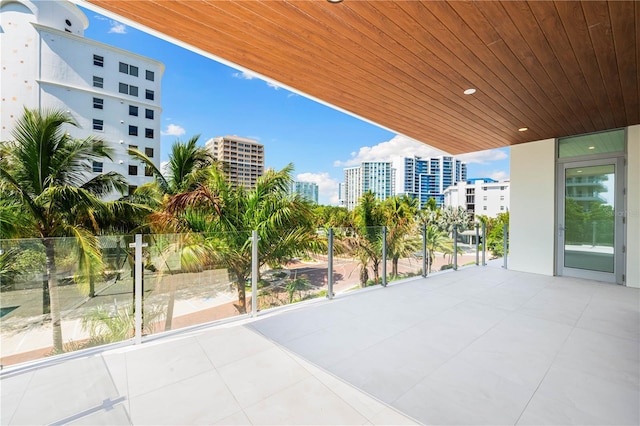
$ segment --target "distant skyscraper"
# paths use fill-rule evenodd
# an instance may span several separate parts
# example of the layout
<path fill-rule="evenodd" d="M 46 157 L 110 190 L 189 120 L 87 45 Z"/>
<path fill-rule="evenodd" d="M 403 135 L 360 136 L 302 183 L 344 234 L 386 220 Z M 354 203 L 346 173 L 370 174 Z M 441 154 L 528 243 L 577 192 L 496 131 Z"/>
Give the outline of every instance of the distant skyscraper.
<path fill-rule="evenodd" d="M 360 198 L 365 192 L 370 191 L 374 193 L 379 200 L 384 200 L 394 195 L 395 189 L 395 170 L 392 166 L 392 162 L 364 162 L 358 167 L 344 168 L 345 177 L 344 188 L 344 205 L 349 210 L 353 210 L 357 205 Z"/>
<path fill-rule="evenodd" d="M 299 194 L 303 197 L 312 202 L 318 204 L 318 185 L 314 183 L 306 182 L 293 182 L 290 187 L 290 192 Z"/>
<path fill-rule="evenodd" d="M 131 189 L 153 180 L 152 173 L 140 161 L 134 160 L 127 154 L 127 148 L 134 147 L 146 154 L 154 163 L 156 167 L 160 167 L 161 81 L 165 65 L 155 60 L 86 38 L 84 32 L 89 22 L 85 14 L 73 3 L 66 1 L 1 1 L 1 23 L 0 40 L 2 64 L 1 79 L 2 104 L 0 108 L 0 141 L 11 140 L 16 118 L 22 117 L 24 108 L 45 110 L 54 109 L 65 111 L 77 122 L 78 127 L 64 126 L 71 137 L 81 139 L 91 136 L 104 140 L 113 151 L 112 160 L 106 159 L 92 164 L 91 176 L 116 171 L 127 178 Z"/>
<path fill-rule="evenodd" d="M 466 164 L 450 156 L 441 156 L 439 157 L 426 158 L 416 157 L 406 157 L 403 162 L 402 179 L 403 188 L 402 192 L 414 198 L 418 199 L 421 207 L 431 198 L 435 199 L 439 207 L 444 204 L 444 190 L 457 182 L 465 181 L 467 173 Z"/>
<path fill-rule="evenodd" d="M 345 193 L 346 189 L 345 184 L 346 183 L 342 182 L 338 184 L 338 205 L 342 207 L 346 206 L 345 205 Z"/>
<path fill-rule="evenodd" d="M 206 142 L 206 147 L 218 161 L 221 161 L 224 165 L 225 172 L 231 184 L 242 186 L 249 189 L 254 188 L 258 178 L 264 174 L 264 146 L 256 141 L 251 139 L 234 136 L 225 136 L 213 138 Z"/>

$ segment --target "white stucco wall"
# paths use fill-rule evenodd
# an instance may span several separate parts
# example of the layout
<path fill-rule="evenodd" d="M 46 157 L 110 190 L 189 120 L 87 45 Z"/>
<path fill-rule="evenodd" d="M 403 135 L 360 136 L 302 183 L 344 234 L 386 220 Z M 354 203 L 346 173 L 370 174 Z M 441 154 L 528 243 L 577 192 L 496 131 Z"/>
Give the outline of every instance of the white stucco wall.
<path fill-rule="evenodd" d="M 640 288 L 640 182 L 640 125 L 636 125 L 628 127 L 627 166 L 627 234 L 626 238 L 627 250 L 626 275 L 626 285 L 632 287 Z"/>
<path fill-rule="evenodd" d="M 509 269 L 548 275 L 554 275 L 555 199 L 555 144 L 554 139 L 533 142 L 511 146 L 510 173 L 511 188 L 510 195 L 510 238 Z"/>

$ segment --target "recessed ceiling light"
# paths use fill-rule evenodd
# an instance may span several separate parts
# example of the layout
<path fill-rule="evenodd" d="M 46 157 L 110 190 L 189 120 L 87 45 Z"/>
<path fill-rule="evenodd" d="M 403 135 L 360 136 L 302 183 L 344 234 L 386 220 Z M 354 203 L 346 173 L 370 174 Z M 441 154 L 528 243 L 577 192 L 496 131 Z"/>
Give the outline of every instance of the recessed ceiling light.
<path fill-rule="evenodd" d="M 595 149 L 595 146 L 589 146 L 588 149 L 591 150 Z"/>
<path fill-rule="evenodd" d="M 582 173 L 582 170 L 577 170 L 577 173 Z"/>
<path fill-rule="evenodd" d="M 470 88 L 463 91 L 465 92 L 462 92 L 466 95 L 471 95 L 475 93 L 476 91 L 476 89 L 474 88 Z"/>
<path fill-rule="evenodd" d="M 330 3 L 335 3 L 333 4 L 340 3 L 344 0 L 326 0 Z"/>
<path fill-rule="evenodd" d="M 524 132 L 528 130 L 528 127 L 522 127 L 517 130 L 520 132 Z"/>

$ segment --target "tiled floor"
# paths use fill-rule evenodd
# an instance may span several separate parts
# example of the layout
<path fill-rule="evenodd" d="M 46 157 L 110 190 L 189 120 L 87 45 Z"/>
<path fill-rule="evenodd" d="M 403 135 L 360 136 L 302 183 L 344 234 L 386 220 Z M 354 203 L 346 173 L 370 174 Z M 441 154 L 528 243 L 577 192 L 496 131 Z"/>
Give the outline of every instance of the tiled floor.
<path fill-rule="evenodd" d="M 554 278 L 489 268 L 472 268 L 367 290 L 281 312 L 265 315 L 252 322 L 229 324 L 145 343 L 44 365 L 37 368 L 5 370 L 2 376 L 1 424 L 413 424 L 413 420 L 428 424 L 640 424 L 640 290 L 574 279 Z"/>

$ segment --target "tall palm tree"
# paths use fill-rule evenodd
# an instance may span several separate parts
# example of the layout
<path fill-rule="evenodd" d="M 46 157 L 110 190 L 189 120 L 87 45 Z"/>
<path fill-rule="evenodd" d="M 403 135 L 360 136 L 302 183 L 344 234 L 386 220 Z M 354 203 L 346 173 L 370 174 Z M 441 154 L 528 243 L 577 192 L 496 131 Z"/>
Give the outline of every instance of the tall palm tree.
<path fill-rule="evenodd" d="M 415 222 L 418 209 L 418 200 L 406 195 L 396 196 L 386 199 L 383 204 L 384 213 L 388 229 L 387 236 L 387 252 L 392 261 L 392 276 L 398 276 L 398 265 L 400 257 L 407 257 L 419 249 L 420 245 L 419 239 L 416 234 L 412 235 L 415 230 Z"/>
<path fill-rule="evenodd" d="M 65 130 L 66 126 L 78 126 L 66 112 L 53 110 L 41 111 L 24 109 L 24 115 L 16 121 L 16 126 L 12 133 L 14 140 L 4 143 L 0 160 L 0 178 L 3 195 L 10 195 L 12 201 L 20 206 L 25 217 L 22 226 L 22 234 L 15 237 L 38 237 L 43 245 L 46 256 L 46 271 L 43 286 L 43 310 L 51 315 L 54 351 L 63 351 L 59 298 L 56 282 L 56 263 L 55 240 L 51 237 L 73 237 L 78 261 L 78 271 L 98 271 L 101 266 L 101 258 L 96 235 L 100 222 L 113 215 L 113 211 L 123 208 L 123 203 L 102 201 L 100 197 L 116 191 L 123 192 L 127 187 L 126 182 L 120 174 L 111 172 L 89 178 L 93 162 L 111 158 L 111 150 L 104 141 L 93 136 L 83 139 L 74 139 Z M 77 280 L 86 280 L 90 274 L 82 273 L 76 275 Z"/>
<path fill-rule="evenodd" d="M 379 268 L 382 258 L 382 227 L 385 223 L 384 214 L 380 202 L 372 191 L 367 191 L 362 196 L 353 212 L 353 221 L 355 225 L 355 234 L 350 239 L 350 243 L 353 247 L 360 264 L 360 282 L 362 287 L 366 286 L 368 278 L 368 267 L 370 263 L 373 270 L 375 283 L 379 283 Z"/>
<path fill-rule="evenodd" d="M 445 232 L 441 231 L 434 225 L 428 225 L 426 228 L 426 246 L 428 253 L 428 271 L 431 272 L 431 268 L 434 260 L 434 254 L 436 251 L 446 253 L 452 251 L 452 241 Z"/>
<path fill-rule="evenodd" d="M 268 170 L 258 179 L 254 188 L 249 189 L 229 183 L 219 168 L 209 168 L 210 177 L 207 183 L 190 192 L 178 194 L 170 199 L 161 220 L 175 230 L 204 233 L 205 237 L 194 250 L 199 250 L 203 263 L 212 262 L 228 269 L 233 276 L 238 294 L 238 303 L 236 307 L 241 314 L 247 310 L 245 287 L 251 271 L 251 230 L 257 230 L 259 237 L 259 265 L 283 263 L 291 257 L 311 249 L 317 249 L 318 241 L 316 235 L 311 204 L 298 195 L 287 194 L 294 165 L 290 164 L 280 171 Z"/>

